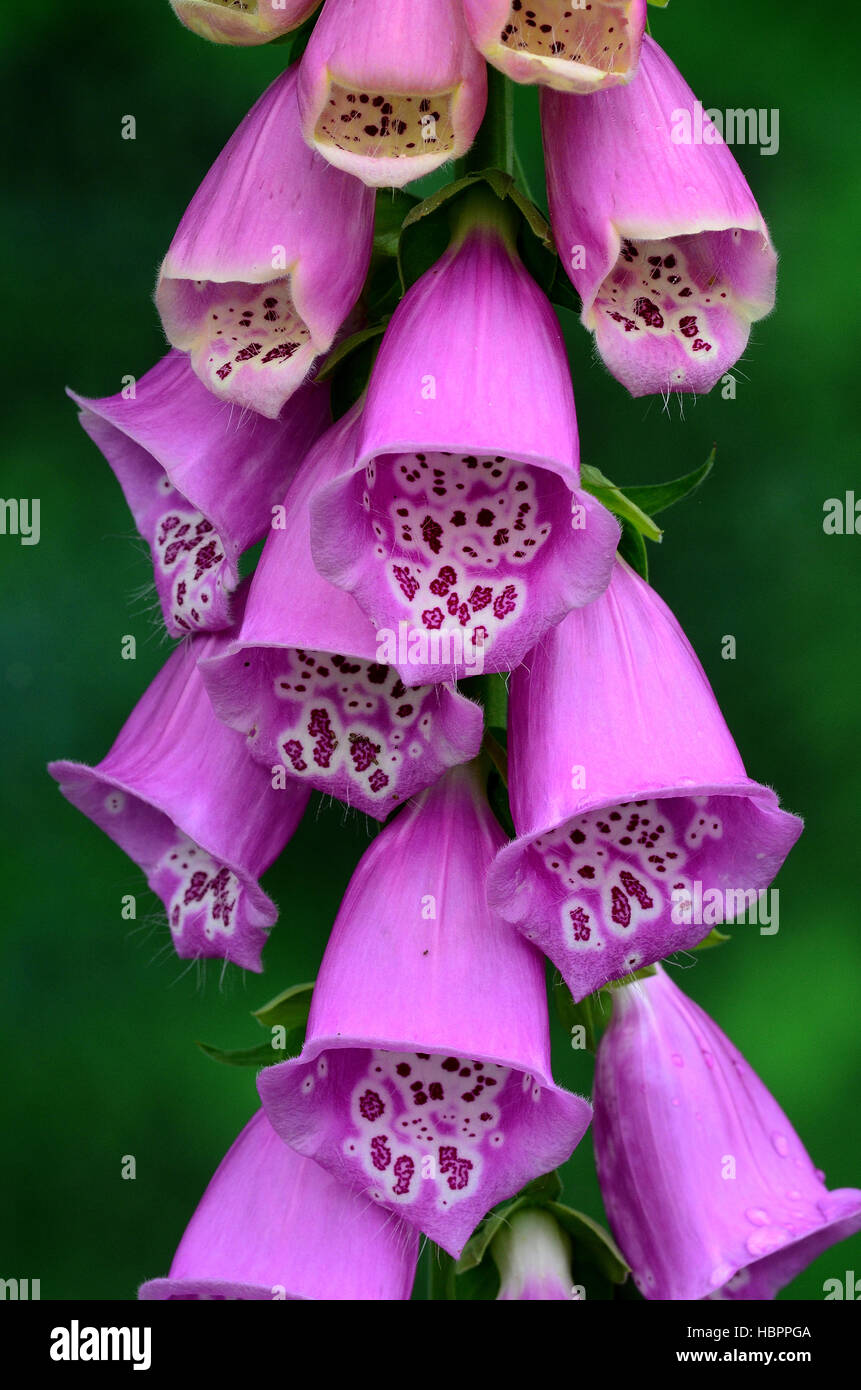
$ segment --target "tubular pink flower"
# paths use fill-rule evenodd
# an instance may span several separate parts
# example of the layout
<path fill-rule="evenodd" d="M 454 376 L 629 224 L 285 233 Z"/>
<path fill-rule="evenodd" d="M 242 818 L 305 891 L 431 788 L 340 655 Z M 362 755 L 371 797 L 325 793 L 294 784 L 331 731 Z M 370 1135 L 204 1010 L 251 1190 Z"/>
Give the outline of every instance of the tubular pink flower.
<path fill-rule="evenodd" d="M 599 1179 L 609 1220 L 643 1297 L 658 1300 L 736 1299 L 770 1300 L 825 1249 L 861 1229 L 861 1190 L 845 1189 L 829 1192 L 785 1114 L 727 1037 L 659 968 L 657 974 L 615 992 L 612 1020 L 598 1047 L 595 1083 L 595 1145 Z"/>
<path fill-rule="evenodd" d="M 322 575 L 352 593 L 378 629 L 399 632 L 405 623 L 408 655 L 395 663 L 406 684 L 460 677 L 477 668 L 495 672 L 513 667 L 573 607 L 593 601 L 608 583 L 619 532 L 615 519 L 579 488 L 579 453 L 573 396 L 561 331 L 549 303 L 524 268 L 504 232 L 488 224 L 470 227 L 401 301 L 387 329 L 372 374 L 352 472 L 321 489 L 312 505 L 312 552 Z"/>
<path fill-rule="evenodd" d="M 106 757 L 93 768 L 66 760 L 48 764 L 65 797 L 110 836 L 145 873 L 150 889 L 164 902 L 175 948 L 181 958 L 219 957 L 258 972 L 267 930 L 277 919 L 277 908 L 256 882 L 296 830 L 310 793 L 292 781 L 286 790 L 273 790 L 268 773 L 248 757 L 242 738 L 215 719 L 197 667 L 198 659 L 214 655 L 226 643 L 227 635 L 199 636 L 176 650 L 138 703 Z"/>
<path fill-rule="evenodd" d="M 326 0 L 300 64 L 299 103 L 305 139 L 333 165 L 372 186 L 402 186 L 463 155 L 472 143 L 482 119 L 486 102 L 486 68 L 469 37 L 458 0 Z"/>
<path fill-rule="evenodd" d="M 342 903 L 315 987 L 305 1047 L 300 1057 L 262 1071 L 257 1084 L 268 1116 L 280 1136 L 346 1184 L 416 1226 L 453 1255 L 459 1254 L 474 1227 L 491 1206 L 566 1160 L 589 1126 L 589 1103 L 555 1086 L 551 1080 L 544 971 L 539 955 L 487 908 L 483 884 L 486 869 L 504 837 L 486 803 L 475 765 L 453 769 L 382 831 L 360 862 Z"/>
<path fill-rule="evenodd" d="M 244 46 L 263 44 L 298 27 L 315 9 L 320 0 L 170 0 L 173 10 L 183 25 L 197 34 L 216 43 Z"/>
<path fill-rule="evenodd" d="M 488 61 L 517 83 L 539 83 L 567 93 L 587 94 L 629 81 L 637 71 L 646 18 L 647 0 L 593 0 L 585 5 L 566 0 L 463 0 L 466 22 L 474 43 Z"/>
<path fill-rule="evenodd" d="M 702 940 L 715 924 L 750 906 L 770 883 L 800 833 L 802 821 L 780 809 L 775 792 L 749 779 L 699 662 L 673 615 L 655 592 L 620 560 L 606 595 L 553 630 L 512 679 L 509 736 L 510 798 L 518 839 L 504 848 L 488 876 L 489 901 L 556 963 L 576 1001 L 610 981 Z M 696 906 L 718 893 L 723 910 L 705 919 Z"/>
<path fill-rule="evenodd" d="M 307 458 L 281 509 L 283 525 L 270 533 L 252 583 L 241 628 L 222 654 L 201 664 L 204 677 L 217 716 L 245 735 L 250 754 L 268 768 L 280 763 L 289 774 L 382 820 L 400 803 L 435 781 L 449 767 L 477 756 L 484 725 L 480 708 L 449 687 L 437 685 L 408 689 L 392 667 L 381 659 L 378 635 L 353 598 L 320 577 L 311 560 L 309 537 L 310 499 L 321 486 L 353 464 L 358 414 L 355 410 L 321 439 Z"/>
<path fill-rule="evenodd" d="M 243 551 L 261 537 L 271 519 L 272 505 L 278 503 L 308 448 L 325 428 L 330 416 L 327 389 L 310 385 L 299 390 L 274 422 L 257 415 L 232 410 L 201 385 L 183 353 L 173 350 L 136 383 L 134 397 L 122 394 L 95 400 L 68 393 L 81 408 L 79 420 L 117 475 L 139 531 L 151 548 L 155 582 L 168 632 L 176 638 L 200 630 L 218 630 L 230 625 L 230 598 L 239 582 L 238 560 Z"/>
<path fill-rule="evenodd" d="M 735 159 L 669 58 L 652 39 L 645 37 L 639 74 L 633 84 L 599 93 L 590 101 L 574 101 L 551 91 L 542 92 L 542 119 L 551 219 L 559 254 L 582 300 L 582 324 L 595 333 L 597 346 L 609 370 L 634 396 L 671 391 L 707 392 L 738 359 L 746 347 L 751 323 L 770 313 L 775 300 L 776 258 L 766 225 Z"/>
<path fill-rule="evenodd" d="M 305 145 L 299 128 L 295 67 L 279 76 L 249 112 L 208 173 L 184 215 L 160 271 L 155 298 L 166 334 L 172 345 L 189 353 L 194 371 L 214 394 L 276 419 L 284 403 L 303 381 L 316 357 L 328 349 L 359 296 L 369 263 L 373 231 L 373 195 L 356 181 L 331 168 Z"/>
<path fill-rule="evenodd" d="M 137 1297 L 144 1301 L 249 1300 L 401 1301 L 410 1298 L 417 1260 L 417 1238 L 409 1228 L 356 1197 L 313 1162 L 298 1155 L 278 1138 L 261 1109 L 242 1130 L 214 1174 L 176 1251 L 168 1278 L 153 1279 L 142 1286 Z"/>
<path fill-rule="evenodd" d="M 572 1298 L 571 1247 L 570 1239 L 550 1213 L 534 1206 L 518 1209 L 503 1225 L 491 1243 L 490 1250 L 500 1276 L 500 1288 L 496 1301 L 568 1301 Z"/>

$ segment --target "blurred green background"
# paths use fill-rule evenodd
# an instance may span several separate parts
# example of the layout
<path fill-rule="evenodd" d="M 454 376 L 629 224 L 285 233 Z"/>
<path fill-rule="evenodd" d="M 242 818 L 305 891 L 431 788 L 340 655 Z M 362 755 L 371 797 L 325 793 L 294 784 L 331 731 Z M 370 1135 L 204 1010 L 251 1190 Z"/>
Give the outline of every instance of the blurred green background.
<path fill-rule="evenodd" d="M 238 1048 L 262 1039 L 248 1012 L 288 984 L 313 977 L 350 870 L 373 831 L 363 818 L 318 804 L 265 882 L 282 909 L 260 979 L 210 962 L 202 972 L 176 961 L 158 904 L 121 852 L 61 799 L 43 766 L 51 756 L 98 761 L 168 650 L 148 607 L 149 565 L 111 471 L 77 425 L 64 385 L 93 396 L 117 392 L 124 374 L 142 375 L 166 347 L 150 300 L 157 267 L 188 199 L 235 125 L 284 61 L 279 48 L 243 51 L 210 47 L 179 27 L 164 0 L 88 0 L 86 7 L 46 0 L 37 6 L 4 6 L 0 24 L 7 147 L 17 167 L 3 182 L 8 225 L 3 497 L 41 497 L 41 542 L 31 548 L 0 536 L 4 602 L 1 677 L 4 768 L 2 1038 L 4 1123 L 0 1277 L 40 1278 L 43 1298 L 131 1299 L 140 1280 L 166 1272 L 176 1243 L 215 1165 L 256 1104 L 253 1072 L 216 1066 L 194 1047 L 197 1039 Z M 682 983 L 733 1038 L 782 1103 L 833 1187 L 861 1184 L 859 833 L 858 814 L 861 536 L 823 534 L 823 501 L 861 487 L 857 460 L 858 386 L 851 237 L 861 203 L 857 161 L 856 73 L 848 34 L 811 62 L 811 9 L 738 0 L 673 0 L 651 25 L 706 106 L 780 109 L 780 153 L 737 150 L 782 254 L 778 312 L 754 328 L 734 399 L 633 400 L 604 372 L 573 315 L 565 313 L 584 456 L 618 481 L 652 482 L 693 469 L 718 442 L 717 469 L 696 499 L 667 514 L 664 547 L 650 550 L 653 581 L 675 610 L 703 661 L 750 771 L 806 817 L 807 829 L 780 877 L 780 934 L 739 927 L 731 944 L 691 961 Z M 861 1266 L 861 1237 L 822 1256 L 783 1297 L 820 1299 L 824 1279 Z M 567 1169 L 566 1200 L 598 1216 L 602 1212 L 587 1141 Z M 535 93 L 518 91 L 521 149 L 535 184 L 541 181 Z M 591 1067 L 559 1034 L 554 1059 L 558 1081 L 588 1092 Z M 121 921 L 120 896 L 138 893 L 140 920 Z M 138 636 L 137 661 L 119 659 L 123 634 Z M 721 660 L 723 635 L 737 637 L 737 660 Z M 121 1180 L 122 1156 L 136 1156 L 137 1180 Z M 137 140 L 120 138 L 124 115 L 136 116 Z"/>

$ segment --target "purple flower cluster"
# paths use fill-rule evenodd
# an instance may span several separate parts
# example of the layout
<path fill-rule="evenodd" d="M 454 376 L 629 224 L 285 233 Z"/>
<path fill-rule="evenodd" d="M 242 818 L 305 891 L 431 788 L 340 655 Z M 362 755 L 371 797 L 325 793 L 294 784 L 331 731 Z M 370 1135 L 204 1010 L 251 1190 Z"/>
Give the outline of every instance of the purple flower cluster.
<path fill-rule="evenodd" d="M 278 910 L 258 882 L 296 830 L 313 789 L 386 823 L 353 874 L 323 956 L 301 1054 L 261 1072 L 259 1110 L 219 1166 L 164 1278 L 143 1285 L 142 1299 L 408 1299 L 422 1233 L 456 1258 L 492 1208 L 567 1161 L 593 1120 L 592 1104 L 553 1083 L 544 956 L 554 962 L 574 1002 L 607 988 L 614 1008 L 597 1053 L 593 1119 L 599 1175 L 614 1238 L 645 1299 L 772 1298 L 818 1251 L 861 1226 L 861 1191 L 828 1192 L 785 1116 L 724 1035 L 671 981 L 659 961 L 704 940 L 711 927 L 673 910 L 695 891 L 766 890 L 802 829 L 769 788 L 749 779 L 699 661 L 666 604 L 618 553 L 620 522 L 583 486 L 573 392 L 563 337 L 550 301 L 525 265 L 514 207 L 485 183 L 454 203 L 449 246 L 398 300 L 360 397 L 333 422 L 325 357 L 366 322 L 366 280 L 374 251 L 375 188 L 397 188 L 467 153 L 485 116 L 488 62 L 515 82 L 538 83 L 553 237 L 603 361 L 631 394 L 708 391 L 743 353 L 751 323 L 772 309 L 776 259 L 763 218 L 726 144 L 675 144 L 672 114 L 696 99 L 645 27 L 645 0 L 326 0 L 302 55 L 260 98 L 221 153 L 185 212 L 161 268 L 155 298 L 171 351 L 128 392 L 79 403 L 82 424 L 113 468 L 151 557 L 166 633 L 182 639 L 99 764 L 52 763 L 61 792 L 119 844 L 163 902 L 176 953 L 256 969 Z M 491 1244 L 503 1299 L 569 1298 L 571 1237 L 548 1208 L 525 1206 Z M 273 41 L 309 19 L 316 0 L 171 0 L 184 25 L 222 44 Z M 483 709 L 457 687 L 465 676 L 511 672 L 506 752 L 513 840 L 488 803 Z M 266 536 L 253 577 L 240 582 L 239 556 Z"/>

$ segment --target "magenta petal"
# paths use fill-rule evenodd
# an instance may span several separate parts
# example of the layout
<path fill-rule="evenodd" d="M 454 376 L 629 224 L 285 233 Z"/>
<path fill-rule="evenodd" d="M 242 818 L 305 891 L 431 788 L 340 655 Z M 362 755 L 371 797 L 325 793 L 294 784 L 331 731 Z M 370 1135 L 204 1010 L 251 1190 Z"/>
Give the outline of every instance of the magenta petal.
<path fill-rule="evenodd" d="M 612 1020 L 599 1045 L 595 1083 L 595 1142 L 599 1179 L 609 1220 L 641 1293 L 647 1299 L 694 1300 L 706 1297 L 751 1300 L 769 1300 L 826 1248 L 861 1229 L 861 1190 L 828 1191 L 785 1114 L 727 1037 L 659 968 L 658 973 L 614 993 Z"/>
<path fill-rule="evenodd" d="M 512 668 L 572 607 L 591 602 L 606 588 L 619 535 L 616 519 L 580 490 L 577 430 L 567 359 L 558 323 L 550 305 L 501 234 L 486 226 L 471 230 L 404 297 L 389 324 L 371 378 L 352 472 L 321 489 L 312 506 L 312 551 L 322 575 L 352 593 L 377 629 L 398 637 L 398 672 L 407 684 Z"/>
<path fill-rule="evenodd" d="M 592 0 L 587 4 L 572 4 L 570 0 L 532 0 L 528 6 L 516 0 L 464 0 L 465 19 L 473 40 L 488 61 L 516 82 L 546 85 L 564 92 L 587 94 L 629 81 L 636 73 L 646 18 L 647 0 Z"/>
<path fill-rule="evenodd" d="M 634 396 L 673 391 L 707 392 L 744 352 L 751 323 L 770 312 L 775 298 L 776 258 L 763 217 L 727 144 L 711 142 L 716 132 L 676 67 L 652 39 L 645 37 L 639 74 L 630 85 L 601 92 L 588 101 L 574 101 L 559 92 L 542 92 L 542 117 L 551 219 L 560 256 L 583 302 L 582 323 L 596 334 L 597 347 L 610 371 Z M 684 117 L 692 130 L 687 141 Z"/>
<path fill-rule="evenodd" d="M 278 77 L 250 111 L 215 162 L 186 211 L 161 268 L 155 300 L 169 341 L 189 354 L 194 371 L 214 394 L 276 419 L 285 402 L 306 377 L 315 358 L 328 349 L 359 296 L 369 262 L 373 230 L 373 194 L 357 181 L 333 169 L 305 145 L 299 128 L 295 68 Z"/>
<path fill-rule="evenodd" d="M 326 0 L 300 63 L 299 102 L 305 139 L 330 163 L 372 186 L 399 186 L 423 176 L 464 154 L 474 139 L 484 113 L 486 98 L 486 65 L 470 42 L 459 0 L 367 0 Z"/>
<path fill-rule="evenodd" d="M 226 636 L 198 637 L 176 650 L 136 706 L 106 757 L 94 767 L 66 761 L 50 763 L 49 770 L 67 799 L 105 831 L 144 872 L 151 890 L 164 901 L 176 952 L 182 958 L 219 957 L 258 972 L 267 930 L 277 919 L 277 908 L 256 882 L 294 833 L 307 803 L 308 791 L 292 781 L 286 789 L 273 790 L 269 773 L 249 758 L 241 736 L 218 722 L 209 703 L 196 661 L 220 651 Z"/>
<path fill-rule="evenodd" d="M 391 1210 L 456 1256 L 488 1208 L 567 1159 L 589 1125 L 590 1106 L 552 1083 L 544 974 L 540 957 L 486 907 L 483 884 L 486 869 L 504 837 L 487 805 L 474 766 L 454 769 L 383 830 L 362 859 L 350 883 L 328 944 L 315 989 L 305 1046 L 300 1057 L 262 1071 L 257 1084 L 267 1113 L 279 1135 L 344 1183 Z"/>
<path fill-rule="evenodd" d="M 222 629 L 231 623 L 230 598 L 239 581 L 238 560 L 243 551 L 261 537 L 272 520 L 272 506 L 280 501 L 304 454 L 329 421 L 328 390 L 314 386 L 301 387 L 274 422 L 248 412 L 231 411 L 200 384 L 185 355 L 173 350 L 137 382 L 131 399 L 122 393 L 96 401 L 68 392 L 81 409 L 80 422 L 114 469 L 139 530 L 152 552 L 155 582 L 168 631 L 175 638 L 196 631 Z"/>
<path fill-rule="evenodd" d="M 736 914 L 729 893 L 756 895 L 769 885 L 801 831 L 802 821 L 782 810 L 773 791 L 749 779 L 700 664 L 672 614 L 654 591 L 620 560 L 606 595 L 556 627 L 512 679 L 509 737 L 511 807 L 519 838 L 502 850 L 489 875 L 488 892 L 493 905 L 554 961 L 577 1001 L 608 981 L 701 941 L 716 923 Z M 697 908 L 714 904 L 711 893 L 719 894 L 727 915 Z"/>
<path fill-rule="evenodd" d="M 436 685 L 407 689 L 383 651 L 372 626 L 353 597 L 322 579 L 312 563 L 309 541 L 309 507 L 316 490 L 353 462 L 356 411 L 332 428 L 310 453 L 286 498 L 280 525 L 271 531 L 253 579 L 241 629 L 223 653 L 201 665 L 216 715 L 245 736 L 252 756 L 268 768 L 283 766 L 286 774 L 383 820 L 394 807 L 436 780 L 449 766 L 472 759 L 480 748 L 483 730 L 482 710 L 450 686 Z"/>
<path fill-rule="evenodd" d="M 140 1300 L 406 1300 L 410 1296 L 417 1260 L 417 1239 L 411 1230 L 356 1197 L 312 1162 L 298 1155 L 278 1138 L 261 1109 L 246 1125 L 215 1172 L 176 1251 L 168 1278 L 148 1281 L 139 1289 Z"/>

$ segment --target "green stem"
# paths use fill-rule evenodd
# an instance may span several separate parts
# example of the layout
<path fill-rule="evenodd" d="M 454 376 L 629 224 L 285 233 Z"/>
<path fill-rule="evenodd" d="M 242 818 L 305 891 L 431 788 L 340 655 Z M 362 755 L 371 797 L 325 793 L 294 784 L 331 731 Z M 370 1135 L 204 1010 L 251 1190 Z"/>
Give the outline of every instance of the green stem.
<path fill-rule="evenodd" d="M 455 1259 L 432 1242 L 429 1242 L 428 1285 L 428 1300 L 433 1301 L 456 1301 L 455 1266 Z"/>
<path fill-rule="evenodd" d="M 515 173 L 515 156 L 513 93 L 513 85 L 498 69 L 488 66 L 488 95 L 486 113 L 473 145 L 454 173 L 456 178 L 468 172 L 475 172 L 490 168 L 496 168 L 511 175 Z"/>

